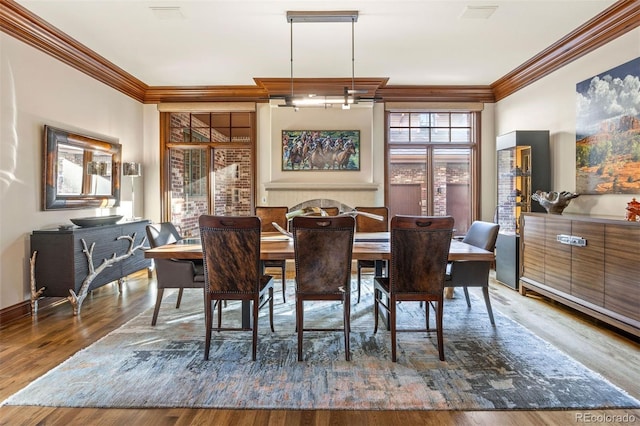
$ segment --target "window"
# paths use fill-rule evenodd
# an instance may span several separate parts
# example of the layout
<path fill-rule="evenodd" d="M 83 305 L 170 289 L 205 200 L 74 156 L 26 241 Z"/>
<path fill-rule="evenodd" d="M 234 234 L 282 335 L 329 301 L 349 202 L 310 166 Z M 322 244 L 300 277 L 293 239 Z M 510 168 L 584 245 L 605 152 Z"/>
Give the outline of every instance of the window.
<path fill-rule="evenodd" d="M 391 216 L 398 214 L 419 215 L 451 215 L 456 219 L 455 235 L 464 235 L 473 220 L 478 216 L 479 206 L 477 195 L 477 162 L 478 148 L 476 123 L 479 119 L 480 112 L 438 111 L 387 111 L 388 184 L 387 201 Z"/>
<path fill-rule="evenodd" d="M 255 143 L 254 131 L 255 113 L 249 112 L 162 112 L 161 116 L 162 174 L 162 219 L 171 221 L 180 229 L 183 236 L 198 236 L 198 217 L 203 214 L 232 215 L 249 215 L 253 211 L 255 179 L 254 175 Z"/>

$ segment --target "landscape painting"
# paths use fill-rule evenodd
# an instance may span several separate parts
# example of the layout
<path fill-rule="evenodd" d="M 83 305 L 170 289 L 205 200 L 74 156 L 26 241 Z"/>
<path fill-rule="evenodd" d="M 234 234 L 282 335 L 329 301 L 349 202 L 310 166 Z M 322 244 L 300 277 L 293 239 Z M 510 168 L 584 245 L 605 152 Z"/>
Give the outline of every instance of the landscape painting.
<path fill-rule="evenodd" d="M 576 157 L 576 192 L 583 194 L 640 194 L 640 57 L 577 84 Z"/>
<path fill-rule="evenodd" d="M 360 130 L 282 130 L 282 171 L 356 171 L 360 170 Z"/>

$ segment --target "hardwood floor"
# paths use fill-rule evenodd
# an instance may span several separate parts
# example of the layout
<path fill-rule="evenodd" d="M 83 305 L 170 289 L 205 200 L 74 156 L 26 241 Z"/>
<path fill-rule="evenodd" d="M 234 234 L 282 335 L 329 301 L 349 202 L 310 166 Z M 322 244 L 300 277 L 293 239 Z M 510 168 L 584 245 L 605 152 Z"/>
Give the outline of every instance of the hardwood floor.
<path fill-rule="evenodd" d="M 261 425 L 343 425 L 429 424 L 434 425 L 516 425 L 625 424 L 640 423 L 640 410 L 551 411 L 335 411 L 172 409 L 83 409 L 40 407 L 9 407 L 0 407 L 0 425 L 119 425 L 123 424 L 176 425 L 206 424 Z M 115 284 L 105 286 L 92 292 L 84 302 L 81 316 L 73 317 L 70 304 L 64 303 L 43 309 L 35 316 L 0 325 L 0 402 L 81 349 L 97 340 L 146 309 L 152 307 L 155 299 L 155 285 L 148 281 L 146 271 L 129 276 L 120 295 Z M 606 326 L 583 315 L 539 297 L 524 297 L 504 286 L 497 284 L 490 287 L 493 307 L 520 323 L 640 400 L 640 345 L 637 338 L 617 333 Z M 457 297 L 463 297 L 461 289 L 457 289 Z M 485 309 L 479 303 L 477 309 Z"/>

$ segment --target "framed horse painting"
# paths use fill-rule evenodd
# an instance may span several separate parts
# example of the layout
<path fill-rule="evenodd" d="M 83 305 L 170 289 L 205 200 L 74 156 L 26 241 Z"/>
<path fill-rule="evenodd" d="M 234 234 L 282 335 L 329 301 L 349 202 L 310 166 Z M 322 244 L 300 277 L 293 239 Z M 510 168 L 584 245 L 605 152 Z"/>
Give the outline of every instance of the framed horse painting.
<path fill-rule="evenodd" d="M 282 171 L 360 171 L 360 130 L 282 130 Z"/>

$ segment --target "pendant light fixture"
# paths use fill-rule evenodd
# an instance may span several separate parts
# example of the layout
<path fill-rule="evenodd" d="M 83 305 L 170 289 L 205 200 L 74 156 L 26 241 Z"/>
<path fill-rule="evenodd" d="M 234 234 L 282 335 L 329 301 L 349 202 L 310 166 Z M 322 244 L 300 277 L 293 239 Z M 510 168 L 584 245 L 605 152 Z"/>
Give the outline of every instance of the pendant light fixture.
<path fill-rule="evenodd" d="M 291 107 L 297 110 L 300 107 L 322 107 L 327 108 L 336 105 L 341 105 L 343 109 L 349 109 L 351 105 L 358 102 L 356 95 L 367 93 L 367 90 L 356 90 L 355 85 L 355 42 L 354 44 L 355 23 L 358 18 L 358 11 L 287 11 L 287 21 L 290 25 L 290 94 L 285 97 L 285 104 L 279 105 L 281 107 Z M 336 22 L 351 22 L 352 27 L 351 30 L 351 87 L 345 86 L 343 92 L 343 96 L 319 96 L 309 95 L 302 97 L 296 98 L 294 92 L 293 38 L 293 23 L 334 23 Z"/>

